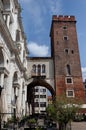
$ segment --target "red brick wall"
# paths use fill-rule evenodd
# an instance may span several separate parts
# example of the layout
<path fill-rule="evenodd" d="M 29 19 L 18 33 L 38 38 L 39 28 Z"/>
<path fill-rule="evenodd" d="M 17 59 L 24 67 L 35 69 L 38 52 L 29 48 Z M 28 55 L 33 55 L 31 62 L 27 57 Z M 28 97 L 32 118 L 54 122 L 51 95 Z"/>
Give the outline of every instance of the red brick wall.
<path fill-rule="evenodd" d="M 62 94 L 62 93 L 66 92 L 67 89 L 73 89 L 75 97 L 79 98 L 84 100 L 84 91 L 83 87 L 82 78 L 81 68 L 79 52 L 78 45 L 76 29 L 76 21 L 74 16 L 53 16 L 52 22 L 50 35 L 51 37 L 51 54 L 53 58 L 54 64 L 55 81 L 56 95 Z M 72 77 L 73 81 L 73 83 L 71 84 L 66 84 L 65 79 L 67 77 Z M 71 75 L 67 75 L 66 69 L 66 65 L 68 64 L 70 65 Z M 64 40 L 64 36 L 67 36 L 68 38 L 68 40 Z M 68 49 L 68 55 L 65 51 L 65 49 Z M 64 26 L 68 28 L 67 29 L 63 29 Z"/>

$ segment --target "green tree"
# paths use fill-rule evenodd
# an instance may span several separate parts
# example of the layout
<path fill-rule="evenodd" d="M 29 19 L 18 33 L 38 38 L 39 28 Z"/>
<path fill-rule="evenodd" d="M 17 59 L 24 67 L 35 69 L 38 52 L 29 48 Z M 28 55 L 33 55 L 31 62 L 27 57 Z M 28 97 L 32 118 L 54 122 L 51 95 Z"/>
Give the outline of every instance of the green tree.
<path fill-rule="evenodd" d="M 32 118 L 27 121 L 27 122 L 30 128 L 34 125 L 35 125 L 36 121 L 34 118 Z"/>
<path fill-rule="evenodd" d="M 64 130 L 62 129 L 66 130 L 66 127 L 69 121 L 71 121 L 74 117 L 76 113 L 80 107 L 80 104 L 76 102 L 78 101 L 76 100 L 71 99 L 64 97 L 66 96 L 61 96 L 63 97 L 57 97 L 54 103 L 48 106 L 46 110 L 50 118 L 51 118 L 57 122 L 58 122 L 59 126 L 59 130 Z"/>

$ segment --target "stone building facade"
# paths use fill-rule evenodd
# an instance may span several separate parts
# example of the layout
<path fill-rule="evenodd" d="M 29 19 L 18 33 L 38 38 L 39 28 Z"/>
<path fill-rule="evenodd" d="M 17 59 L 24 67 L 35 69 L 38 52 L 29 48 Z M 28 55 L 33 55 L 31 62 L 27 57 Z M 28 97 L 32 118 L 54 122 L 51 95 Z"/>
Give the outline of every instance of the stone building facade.
<path fill-rule="evenodd" d="M 67 97 L 71 98 L 78 98 L 84 100 L 85 96 L 83 86 L 81 69 L 77 38 L 76 27 L 76 21 L 74 16 L 53 16 L 52 21 L 50 34 L 51 40 L 51 57 L 31 57 L 33 58 L 28 57 L 28 50 L 26 44 L 26 39 L 25 37 L 20 15 L 21 9 L 18 0 L 0 0 L 0 111 L 2 120 L 8 120 L 6 119 L 14 113 L 16 117 L 20 117 L 23 115 L 28 114 L 26 113 L 31 114 L 32 109 L 34 112 L 34 96 L 33 91 L 35 86 L 41 86 L 45 87 L 51 92 L 52 96 L 52 100 L 55 95 L 61 95 L 64 93 Z"/>
<path fill-rule="evenodd" d="M 16 116 L 17 117 L 21 116 L 26 113 L 25 112 L 26 93 L 26 81 L 27 75 L 26 77 L 27 63 L 26 57 L 28 53 L 28 52 L 26 44 L 26 39 L 24 33 L 20 14 L 21 10 L 18 0 L 0 0 L 0 113 L 2 120 L 7 120 L 7 118 L 11 116 L 14 113 Z"/>
<path fill-rule="evenodd" d="M 37 113 L 45 113 L 46 112 L 46 108 L 48 105 L 48 98 L 47 100 L 48 94 L 47 89 L 45 87 L 37 86 L 33 89 L 35 90 L 34 93 L 34 112 Z"/>

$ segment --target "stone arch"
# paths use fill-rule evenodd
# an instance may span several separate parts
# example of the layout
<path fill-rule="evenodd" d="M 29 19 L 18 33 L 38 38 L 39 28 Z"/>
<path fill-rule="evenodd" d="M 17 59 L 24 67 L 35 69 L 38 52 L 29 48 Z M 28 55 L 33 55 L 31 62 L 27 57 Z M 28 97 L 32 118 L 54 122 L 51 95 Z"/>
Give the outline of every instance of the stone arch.
<path fill-rule="evenodd" d="M 55 91 L 51 85 L 47 83 L 44 79 L 41 79 L 37 78 L 39 79 L 34 79 L 29 85 L 28 83 L 27 90 L 27 101 L 29 108 L 30 111 L 30 105 L 32 105 L 32 113 L 34 113 L 34 87 L 37 86 L 41 86 L 47 88 L 50 92 L 52 96 L 53 101 L 55 98 Z"/>

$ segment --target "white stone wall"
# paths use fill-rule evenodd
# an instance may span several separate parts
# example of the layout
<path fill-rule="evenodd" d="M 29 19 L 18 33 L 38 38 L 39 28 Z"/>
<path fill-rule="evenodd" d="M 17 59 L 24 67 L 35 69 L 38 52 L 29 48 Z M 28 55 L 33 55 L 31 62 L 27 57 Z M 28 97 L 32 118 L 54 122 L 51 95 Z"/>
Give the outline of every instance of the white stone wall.
<path fill-rule="evenodd" d="M 35 64 L 36 65 L 40 64 L 41 65 L 45 64 L 46 68 L 46 75 L 45 73 L 46 77 L 47 78 L 45 78 L 48 84 L 49 83 L 52 87 L 54 89 L 55 89 L 54 86 L 54 73 L 53 60 L 51 59 L 44 58 L 46 59 L 39 58 L 37 59 L 38 58 L 34 59 L 36 58 L 32 59 L 28 59 L 27 68 L 29 68 L 27 72 L 29 78 L 28 83 L 28 84 L 33 81 L 31 79 L 32 75 L 31 74 L 32 70 L 32 66 Z"/>
<path fill-rule="evenodd" d="M 27 53 L 26 42 L 22 32 L 23 32 L 22 27 L 21 29 L 21 24 L 22 24 L 18 18 L 19 16 L 20 18 L 18 11 L 19 13 L 19 8 L 16 7 L 15 4 L 14 0 L 8 0 L 8 5 L 2 3 L 5 9 L 5 12 L 3 9 L 3 15 L 0 10 L 0 54 L 3 54 L 3 60 L 4 58 L 3 65 L 0 62 L 0 83 L 1 87 L 3 87 L 0 98 L 0 104 L 1 102 L 0 106 L 2 106 L 2 108 L 0 108 L 0 111 L 4 113 L 9 113 L 13 112 L 14 106 L 16 107 L 16 116 L 20 117 L 21 116 L 25 115 L 26 109 L 26 98 L 27 90 L 25 74 L 25 67 L 27 70 L 27 63 L 26 59 Z M 16 32 L 17 28 L 20 32 L 20 38 L 19 42 L 17 41 L 16 40 Z M 3 121 L 8 119 L 7 118 L 11 116 L 10 114 L 5 114 L 3 120 Z M 17 73 L 17 83 L 15 83 L 14 78 L 14 74 Z M 15 105 L 14 98 L 16 94 L 17 98 L 16 104 Z M 18 42 L 21 46 L 21 50 L 18 45 Z M 7 19 L 6 18 L 6 14 L 8 14 Z M 3 22 L 1 26 L 1 24 L 2 20 Z M 7 31 L 2 31 L 5 29 Z M 20 49 L 20 53 L 17 52 L 19 52 L 19 48 Z M 16 92 L 15 93 L 15 89 L 16 86 Z M 14 85 L 17 85 L 15 86 L 14 88 Z M 5 0 L 3 1 L 6 2 Z M 7 32 L 8 34 L 5 33 Z M 22 95 L 23 92 L 23 97 Z M 23 63 L 24 61 L 24 65 Z M 24 85 L 24 89 L 23 87 Z"/>

